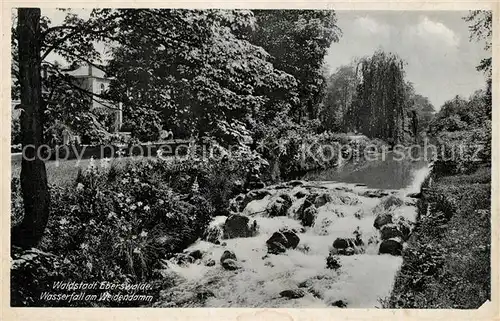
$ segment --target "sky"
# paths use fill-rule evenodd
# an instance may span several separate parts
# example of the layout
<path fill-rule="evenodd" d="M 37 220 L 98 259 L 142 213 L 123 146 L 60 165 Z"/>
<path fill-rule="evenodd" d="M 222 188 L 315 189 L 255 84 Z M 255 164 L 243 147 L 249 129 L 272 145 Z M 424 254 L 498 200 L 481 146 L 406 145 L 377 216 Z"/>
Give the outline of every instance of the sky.
<path fill-rule="evenodd" d="M 434 107 L 439 110 L 443 103 L 457 95 L 467 97 L 478 89 L 485 88 L 485 78 L 483 74 L 475 69 L 480 60 L 488 55 L 484 48 L 484 44 L 469 40 L 468 24 L 461 18 L 467 15 L 468 11 L 337 11 L 338 25 L 342 31 L 342 35 L 338 43 L 333 43 L 329 49 L 325 61 L 332 73 L 340 66 L 348 64 L 356 57 L 370 56 L 378 49 L 398 54 L 407 64 L 405 68 L 407 79 L 412 82 L 417 93 L 429 98 Z"/>
<path fill-rule="evenodd" d="M 443 103 L 457 95 L 467 97 L 477 90 L 485 87 L 484 75 L 475 69 L 481 59 L 490 54 L 484 51 L 484 42 L 469 41 L 468 24 L 461 18 L 467 15 L 468 11 L 337 11 L 338 25 L 342 31 L 342 35 L 338 43 L 333 43 L 329 49 L 325 61 L 331 73 L 341 66 L 348 64 L 356 58 L 371 55 L 378 49 L 398 54 L 407 64 L 405 68 L 407 79 L 412 82 L 417 93 L 429 98 L 435 109 L 439 110 Z M 52 19 L 53 24 L 59 24 L 63 19 L 66 13 L 53 9 L 42 9 L 42 13 Z M 90 12 L 88 9 L 71 9 L 82 17 L 88 17 Z M 102 53 L 105 48 L 98 48 Z"/>

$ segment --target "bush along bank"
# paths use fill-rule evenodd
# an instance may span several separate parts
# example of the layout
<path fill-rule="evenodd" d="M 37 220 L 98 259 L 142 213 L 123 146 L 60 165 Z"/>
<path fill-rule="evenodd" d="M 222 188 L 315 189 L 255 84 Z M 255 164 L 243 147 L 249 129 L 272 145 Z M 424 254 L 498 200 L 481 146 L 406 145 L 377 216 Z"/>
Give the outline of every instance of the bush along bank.
<path fill-rule="evenodd" d="M 407 247 L 403 252 L 403 264 L 397 275 L 391 295 L 382 301 L 385 308 L 445 308 L 476 309 L 490 298 L 490 251 L 491 215 L 490 206 L 491 202 L 490 193 L 491 171 L 487 164 L 465 173 L 444 174 L 435 169 L 422 186 L 422 197 L 418 202 L 418 219 Z"/>
<path fill-rule="evenodd" d="M 143 304 L 137 301 L 116 303 L 80 301 L 51 301 L 40 298 L 44 292 L 51 290 L 55 281 L 111 281 L 119 283 L 149 282 L 154 285 L 147 294 L 154 295 L 170 281 L 156 272 L 161 266 L 161 260 L 181 251 L 197 239 L 202 236 L 213 216 L 222 215 L 228 211 L 230 198 L 243 191 L 248 173 L 262 165 L 262 159 L 243 147 L 239 153 L 233 154 L 232 158 L 216 162 L 187 158 L 182 160 L 136 159 L 116 167 L 111 160 L 107 166 L 93 161 L 89 167 L 79 172 L 75 182 L 69 186 L 50 185 L 51 210 L 44 236 L 37 249 L 27 250 L 12 247 L 11 290 L 11 306 L 69 306 L 96 305 L 137 306 Z M 12 180 L 12 222 L 18 222 L 24 213 L 18 180 Z"/>

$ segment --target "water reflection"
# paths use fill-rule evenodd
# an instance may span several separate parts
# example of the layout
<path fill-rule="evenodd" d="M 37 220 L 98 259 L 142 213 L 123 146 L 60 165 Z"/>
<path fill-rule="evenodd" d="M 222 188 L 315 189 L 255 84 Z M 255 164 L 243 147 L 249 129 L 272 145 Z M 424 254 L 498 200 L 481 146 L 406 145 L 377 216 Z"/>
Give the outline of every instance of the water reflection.
<path fill-rule="evenodd" d="M 302 179 L 313 181 L 334 181 L 350 183 L 366 184 L 368 188 L 387 189 L 401 189 L 409 186 L 412 182 L 416 172 L 428 167 L 428 162 L 425 160 L 413 160 L 409 157 L 401 159 L 400 155 L 396 155 L 393 153 L 387 153 L 383 161 L 381 156 L 376 160 L 371 161 L 353 162 L 349 162 L 338 168 L 331 168 L 307 173 Z"/>

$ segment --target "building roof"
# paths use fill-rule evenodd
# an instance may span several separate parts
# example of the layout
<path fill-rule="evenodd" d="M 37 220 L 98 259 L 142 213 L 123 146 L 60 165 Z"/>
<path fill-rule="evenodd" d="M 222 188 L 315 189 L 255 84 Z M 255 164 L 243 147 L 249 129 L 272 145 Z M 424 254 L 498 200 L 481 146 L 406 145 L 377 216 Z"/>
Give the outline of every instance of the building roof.
<path fill-rule="evenodd" d="M 78 68 L 77 69 L 72 71 L 68 71 L 67 74 L 77 78 L 82 77 L 92 77 L 96 78 L 107 79 L 105 72 L 95 66 L 91 65 L 83 65 Z"/>

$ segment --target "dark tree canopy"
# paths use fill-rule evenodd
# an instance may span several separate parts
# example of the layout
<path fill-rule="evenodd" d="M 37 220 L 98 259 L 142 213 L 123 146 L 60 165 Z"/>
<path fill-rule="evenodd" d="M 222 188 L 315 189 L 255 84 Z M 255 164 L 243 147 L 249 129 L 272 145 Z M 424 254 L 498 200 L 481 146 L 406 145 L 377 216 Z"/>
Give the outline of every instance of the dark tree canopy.
<path fill-rule="evenodd" d="M 405 139 L 405 125 L 406 111 L 409 107 L 409 84 L 405 81 L 404 62 L 397 55 L 378 51 L 372 57 L 361 59 L 358 66 L 358 72 L 361 79 L 358 85 L 356 97 L 349 112 L 350 116 L 350 127 L 358 130 L 362 133 L 370 137 L 375 137 L 388 140 L 397 143 L 402 143 Z"/>
<path fill-rule="evenodd" d="M 323 97 L 326 84 L 322 69 L 324 58 L 332 42 L 338 42 L 342 31 L 336 26 L 337 20 L 334 10 L 253 10 L 257 21 L 257 30 L 251 34 L 251 42 L 264 48 L 271 55 L 273 66 L 294 76 L 298 82 L 298 96 L 300 104 L 292 111 L 296 119 L 299 123 L 305 113 L 311 120 L 317 117 L 317 108 Z"/>
<path fill-rule="evenodd" d="M 156 128 L 163 127 L 171 129 L 181 136 L 202 135 L 225 126 L 234 121 L 244 121 L 260 112 L 265 112 L 279 102 L 281 109 L 289 107 L 294 96 L 295 78 L 275 68 L 269 61 L 269 54 L 261 48 L 250 43 L 245 35 L 255 28 L 255 20 L 251 11 L 239 10 L 190 10 L 148 9 L 144 10 L 118 10 L 125 17 L 119 24 L 118 45 L 115 49 L 108 70 L 115 78 L 110 94 L 125 102 L 125 106 L 133 131 L 143 131 L 135 134 L 142 138 L 154 138 Z"/>

